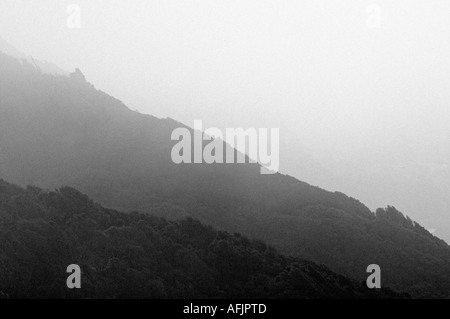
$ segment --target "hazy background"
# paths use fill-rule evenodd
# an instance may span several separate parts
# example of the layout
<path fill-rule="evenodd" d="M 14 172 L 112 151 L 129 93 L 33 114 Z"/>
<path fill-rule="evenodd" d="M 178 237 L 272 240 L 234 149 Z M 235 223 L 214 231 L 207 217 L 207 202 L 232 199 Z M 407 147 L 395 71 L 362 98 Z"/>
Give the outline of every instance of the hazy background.
<path fill-rule="evenodd" d="M 281 132 L 281 172 L 330 190 L 339 190 L 362 201 L 371 208 L 393 205 L 450 242 L 450 108 L 450 2 L 445 0 L 345 1 L 330 0 L 320 1 L 204 0 L 200 1 L 98 0 L 75 1 L 47 0 L 0 0 L 0 36 L 21 51 L 38 59 L 50 61 L 67 70 L 79 67 L 90 82 L 124 102 L 131 108 L 160 117 L 170 117 L 192 126 L 195 119 L 202 119 L 205 127 L 279 127 Z M 70 29 L 67 25 L 69 3 L 81 7 L 81 28 Z"/>

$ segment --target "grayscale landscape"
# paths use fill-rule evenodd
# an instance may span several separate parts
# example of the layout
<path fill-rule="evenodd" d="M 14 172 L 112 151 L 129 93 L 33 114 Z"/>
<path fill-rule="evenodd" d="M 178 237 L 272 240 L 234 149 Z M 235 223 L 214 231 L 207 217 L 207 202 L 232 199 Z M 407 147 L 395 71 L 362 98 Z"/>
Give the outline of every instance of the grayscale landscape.
<path fill-rule="evenodd" d="M 0 10 L 0 298 L 217 299 L 369 299 L 450 298 L 450 292 L 450 53 L 450 2 L 417 0 L 381 1 L 177 1 L 104 1 L 2 0 Z M 66 268 L 73 263 L 82 270 L 83 289 L 68 289 Z M 370 286 L 370 266 L 381 268 L 381 285 Z M 237 141 L 225 137 L 234 131 Z M 202 122 L 201 132 L 194 124 Z"/>

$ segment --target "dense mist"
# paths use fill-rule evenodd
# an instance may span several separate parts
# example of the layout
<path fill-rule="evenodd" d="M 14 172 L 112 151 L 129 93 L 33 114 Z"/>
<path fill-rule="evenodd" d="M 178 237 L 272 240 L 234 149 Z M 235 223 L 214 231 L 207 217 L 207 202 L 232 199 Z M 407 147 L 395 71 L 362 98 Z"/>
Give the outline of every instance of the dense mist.
<path fill-rule="evenodd" d="M 443 1 L 307 1 L 137 1 L 130 5 L 123 1 L 75 1 L 80 8 L 81 28 L 69 28 L 68 20 L 73 12 L 67 8 L 74 1 L 19 1 L 3 0 L 0 4 L 0 35 L 19 50 L 42 61 L 50 61 L 69 72 L 78 66 L 93 83 L 143 113 L 172 118 L 191 126 L 194 120 L 202 120 L 208 127 L 278 127 L 281 133 L 281 171 L 326 189 L 342 191 L 361 200 L 372 209 L 392 205 L 414 218 L 446 240 L 450 240 L 449 190 L 450 186 L 449 147 L 450 53 L 450 3 Z"/>

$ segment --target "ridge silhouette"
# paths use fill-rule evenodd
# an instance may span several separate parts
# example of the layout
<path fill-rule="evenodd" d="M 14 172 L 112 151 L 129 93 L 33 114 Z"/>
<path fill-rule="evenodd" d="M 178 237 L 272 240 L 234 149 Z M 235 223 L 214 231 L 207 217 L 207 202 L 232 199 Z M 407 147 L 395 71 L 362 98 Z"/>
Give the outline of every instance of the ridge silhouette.
<path fill-rule="evenodd" d="M 450 248 L 445 242 L 436 237 L 392 207 L 372 212 L 357 200 L 338 192 L 330 192 L 281 174 L 261 176 L 257 164 L 176 165 L 171 162 L 170 155 L 174 141 L 170 140 L 171 132 L 181 124 L 171 119 L 161 119 L 131 111 L 119 100 L 71 77 L 55 77 L 22 64 L 16 59 L 0 54 L 0 148 L 3 153 L 3 179 L 21 185 L 32 184 L 49 190 L 66 185 L 76 188 L 107 207 L 127 211 L 135 211 L 173 218 L 193 217 L 220 230 L 240 233 L 266 242 L 284 253 L 325 265 L 336 272 L 360 281 L 366 280 L 366 266 L 376 263 L 382 268 L 382 284 L 399 291 L 406 291 L 414 297 L 447 297 L 450 290 L 450 279 L 448 267 L 450 263 Z"/>

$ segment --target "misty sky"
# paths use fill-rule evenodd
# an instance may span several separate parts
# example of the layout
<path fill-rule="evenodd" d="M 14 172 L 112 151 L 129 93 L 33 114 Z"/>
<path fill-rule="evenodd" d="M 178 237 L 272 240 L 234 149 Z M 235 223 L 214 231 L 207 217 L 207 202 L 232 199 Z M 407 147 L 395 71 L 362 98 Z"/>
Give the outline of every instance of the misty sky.
<path fill-rule="evenodd" d="M 170 117 L 191 126 L 194 120 L 203 120 L 204 126 L 225 127 L 280 128 L 281 148 L 281 172 L 330 190 L 338 190 L 359 199 L 373 209 L 391 204 L 450 241 L 450 124 L 450 1 L 428 0 L 366 1 L 357 0 L 297 1 L 204 0 L 200 1 L 101 0 L 0 0 L 0 35 L 21 51 L 38 59 L 50 61 L 71 72 L 77 66 L 95 86 L 120 99 L 132 109 L 160 117 Z M 70 29 L 67 25 L 69 3 L 81 7 L 81 29 Z"/>

